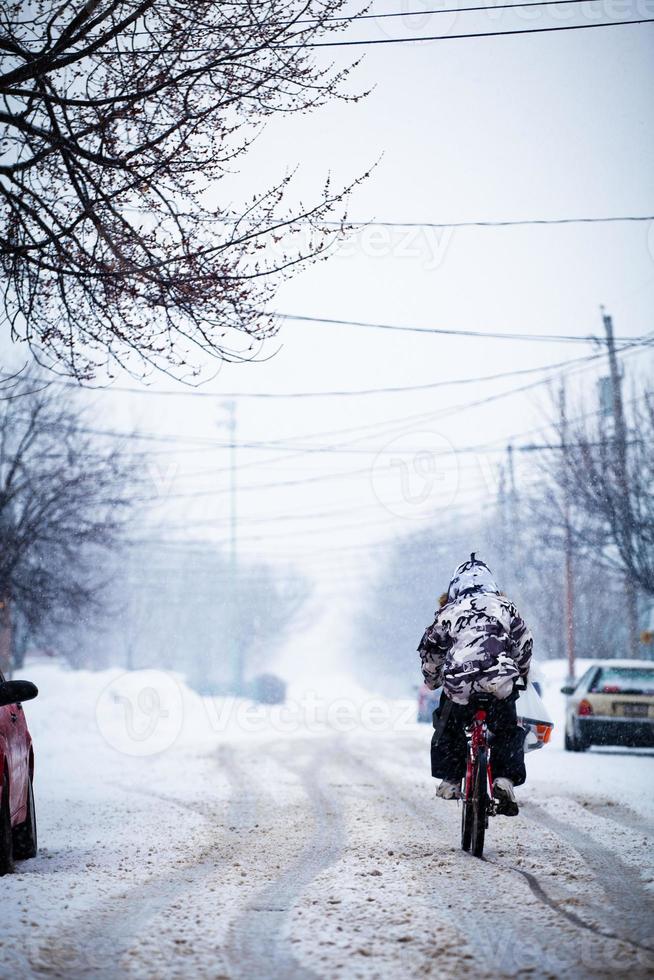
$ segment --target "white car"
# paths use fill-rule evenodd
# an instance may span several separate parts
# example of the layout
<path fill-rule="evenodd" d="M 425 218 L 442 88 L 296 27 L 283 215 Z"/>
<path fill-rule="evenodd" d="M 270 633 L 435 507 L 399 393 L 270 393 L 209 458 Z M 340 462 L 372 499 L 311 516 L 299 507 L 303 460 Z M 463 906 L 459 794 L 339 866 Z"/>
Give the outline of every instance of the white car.
<path fill-rule="evenodd" d="M 568 696 L 566 707 L 565 748 L 569 751 L 585 751 L 592 745 L 654 746 L 654 662 L 634 660 L 602 660 L 590 666 L 575 685 L 561 688 L 562 693 Z"/>

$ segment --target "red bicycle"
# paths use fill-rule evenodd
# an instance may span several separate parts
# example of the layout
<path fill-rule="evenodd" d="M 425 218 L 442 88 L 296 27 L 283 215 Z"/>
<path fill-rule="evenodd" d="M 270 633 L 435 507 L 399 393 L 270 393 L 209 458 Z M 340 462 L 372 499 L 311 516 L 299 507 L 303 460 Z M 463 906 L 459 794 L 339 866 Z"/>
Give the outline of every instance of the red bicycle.
<path fill-rule="evenodd" d="M 470 852 L 475 856 L 481 858 L 483 854 L 485 834 L 489 816 L 494 816 L 497 811 L 497 802 L 493 797 L 493 781 L 491 765 L 491 750 L 486 711 L 484 705 L 490 701 L 490 697 L 485 695 L 477 695 L 475 700 L 476 708 L 472 720 L 466 730 L 468 746 L 467 762 L 463 796 L 461 843 L 462 849 Z"/>

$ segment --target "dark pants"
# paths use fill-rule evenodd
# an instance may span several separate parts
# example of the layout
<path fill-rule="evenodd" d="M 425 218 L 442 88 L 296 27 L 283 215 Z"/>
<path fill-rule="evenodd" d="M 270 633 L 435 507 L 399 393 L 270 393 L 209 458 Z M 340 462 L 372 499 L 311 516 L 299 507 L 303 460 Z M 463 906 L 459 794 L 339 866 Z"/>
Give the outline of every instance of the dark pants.
<path fill-rule="evenodd" d="M 460 781 L 465 775 L 467 746 L 465 734 L 465 726 L 472 718 L 475 708 L 469 705 L 462 705 L 450 702 L 443 693 L 439 706 L 434 712 L 434 732 L 431 745 L 431 760 L 432 776 L 454 782 Z M 491 732 L 491 762 L 493 778 L 508 777 L 516 786 L 525 783 L 524 745 L 525 731 L 517 725 L 515 700 L 505 701 L 493 699 L 485 706 L 488 726 Z M 449 703 L 449 713 L 444 723 L 445 715 L 444 710 Z"/>

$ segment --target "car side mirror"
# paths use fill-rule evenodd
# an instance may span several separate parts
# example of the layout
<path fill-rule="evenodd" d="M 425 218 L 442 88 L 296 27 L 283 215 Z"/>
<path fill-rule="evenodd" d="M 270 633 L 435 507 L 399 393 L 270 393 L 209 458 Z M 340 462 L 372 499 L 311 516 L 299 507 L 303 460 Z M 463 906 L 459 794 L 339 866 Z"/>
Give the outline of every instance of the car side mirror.
<path fill-rule="evenodd" d="M 23 680 L 14 680 L 0 683 L 0 707 L 15 703 L 31 700 L 37 697 L 38 693 L 37 686 L 30 682 Z"/>
<path fill-rule="evenodd" d="M 567 696 L 568 696 L 573 694 L 575 689 L 574 686 L 568 685 L 561 687 L 561 693 Z"/>

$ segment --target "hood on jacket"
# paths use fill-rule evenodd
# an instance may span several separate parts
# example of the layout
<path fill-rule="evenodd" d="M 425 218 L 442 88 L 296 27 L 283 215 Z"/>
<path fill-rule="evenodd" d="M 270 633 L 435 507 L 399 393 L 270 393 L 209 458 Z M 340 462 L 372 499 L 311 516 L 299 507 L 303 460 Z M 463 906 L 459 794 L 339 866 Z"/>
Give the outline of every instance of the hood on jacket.
<path fill-rule="evenodd" d="M 488 566 L 482 561 L 476 558 L 475 553 L 472 553 L 470 559 L 457 567 L 450 583 L 448 591 L 448 602 L 452 602 L 457 598 L 470 594 L 481 593 L 489 593 L 500 594 L 499 589 Z"/>

